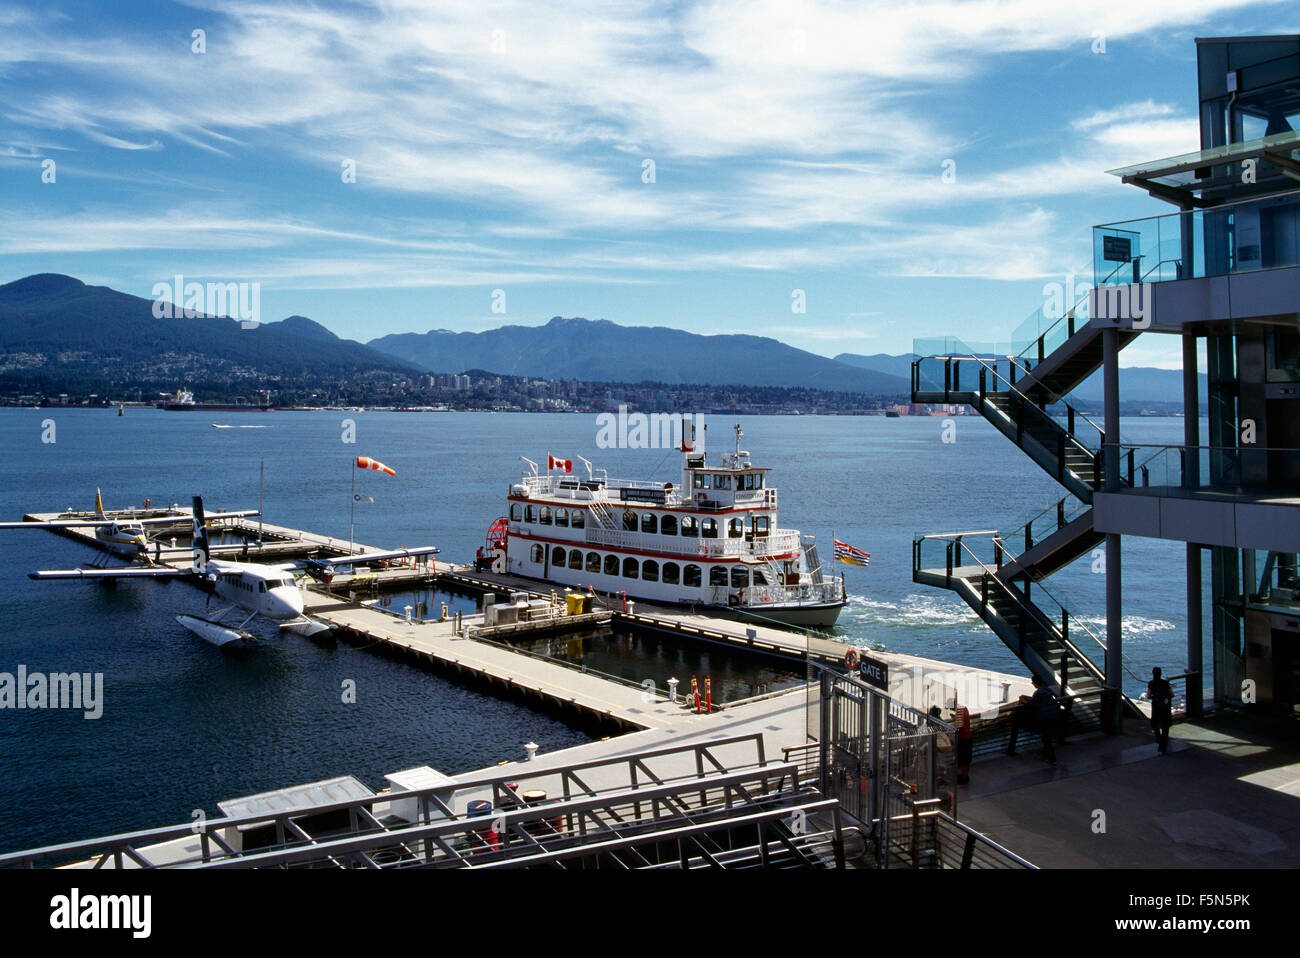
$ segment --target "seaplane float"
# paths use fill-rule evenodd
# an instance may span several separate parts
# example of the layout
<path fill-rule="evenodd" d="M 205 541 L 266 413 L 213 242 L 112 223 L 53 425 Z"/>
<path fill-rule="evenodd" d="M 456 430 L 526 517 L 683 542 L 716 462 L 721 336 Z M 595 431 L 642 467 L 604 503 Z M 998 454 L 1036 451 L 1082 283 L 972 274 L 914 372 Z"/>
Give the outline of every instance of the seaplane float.
<path fill-rule="evenodd" d="M 245 627 L 258 614 L 284 627 L 308 636 L 329 628 L 304 614 L 304 603 L 296 572 L 328 584 L 338 569 L 353 565 L 433 555 L 440 551 L 434 547 L 372 552 L 326 559 L 306 559 L 291 563 L 268 564 L 211 558 L 207 526 L 201 496 L 193 497 L 193 527 L 192 562 L 190 568 L 177 568 L 165 565 L 137 565 L 114 568 L 92 567 L 62 570 L 44 570 L 28 573 L 35 580 L 114 580 L 128 578 L 185 578 L 193 580 L 208 594 L 208 605 L 214 596 L 231 604 L 210 617 L 186 614 L 176 616 L 179 624 L 219 648 L 256 639 Z M 249 613 L 235 625 L 221 620 L 234 611 Z M 36 527 L 47 524 L 26 523 Z"/>

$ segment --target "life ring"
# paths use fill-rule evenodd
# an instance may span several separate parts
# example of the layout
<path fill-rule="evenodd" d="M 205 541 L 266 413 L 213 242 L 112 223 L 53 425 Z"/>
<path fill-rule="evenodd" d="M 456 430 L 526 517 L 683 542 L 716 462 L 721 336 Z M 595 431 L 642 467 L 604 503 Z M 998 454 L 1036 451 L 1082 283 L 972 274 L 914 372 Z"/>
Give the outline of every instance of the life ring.
<path fill-rule="evenodd" d="M 698 556 L 702 558 L 707 557 L 708 553 L 708 548 L 706 544 L 702 543 L 698 547 Z"/>
<path fill-rule="evenodd" d="M 142 507 L 146 509 L 151 508 L 152 503 L 150 498 L 145 498 L 142 503 Z"/>
<path fill-rule="evenodd" d="M 852 670 L 857 668 L 859 661 L 859 655 L 858 650 L 854 647 L 850 647 L 845 655 L 845 663 L 846 667 Z"/>

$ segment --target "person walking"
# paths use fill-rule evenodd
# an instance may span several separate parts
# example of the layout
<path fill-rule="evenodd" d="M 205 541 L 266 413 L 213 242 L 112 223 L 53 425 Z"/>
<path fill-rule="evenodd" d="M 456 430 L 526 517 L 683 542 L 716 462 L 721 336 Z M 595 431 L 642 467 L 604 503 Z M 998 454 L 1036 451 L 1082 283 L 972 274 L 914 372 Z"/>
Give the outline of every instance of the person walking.
<path fill-rule="evenodd" d="M 1163 678 L 1161 668 L 1155 666 L 1152 670 L 1152 679 L 1148 684 L 1148 697 L 1151 704 L 1151 715 L 1150 722 L 1155 735 L 1159 754 L 1166 754 L 1168 750 L 1170 733 L 1172 722 L 1172 704 L 1173 692 L 1170 682 Z"/>

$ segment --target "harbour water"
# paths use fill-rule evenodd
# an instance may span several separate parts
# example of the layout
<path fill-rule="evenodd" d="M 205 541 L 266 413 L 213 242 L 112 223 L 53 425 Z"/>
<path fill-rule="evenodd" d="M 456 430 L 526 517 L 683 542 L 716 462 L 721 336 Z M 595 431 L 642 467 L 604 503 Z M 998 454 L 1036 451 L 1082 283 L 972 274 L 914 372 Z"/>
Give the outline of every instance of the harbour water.
<path fill-rule="evenodd" d="M 96 721 L 71 711 L 0 711 L 0 850 L 189 819 L 197 808 L 214 815 L 216 800 L 344 773 L 380 788 L 384 773 L 423 763 L 452 774 L 519 757 L 530 739 L 547 752 L 585 741 L 594 733 L 355 647 L 315 643 L 254 620 L 265 646 L 225 655 L 178 626 L 173 616 L 202 608 L 203 595 L 185 584 L 30 582 L 28 570 L 75 566 L 93 557 L 88 549 L 44 532 L 13 532 L 0 539 L 0 671 L 104 673 L 104 710 Z M 356 506 L 356 539 L 375 546 L 438 545 L 445 560 L 470 560 L 523 465 L 518 457 L 585 457 L 617 476 L 676 480 L 680 455 L 671 449 L 598 450 L 595 415 L 333 412 L 223 413 L 215 421 L 261 429 L 212 429 L 212 415 L 154 411 L 0 409 L 0 516 L 16 520 L 26 511 L 89 507 L 99 486 L 108 508 L 187 501 L 201 491 L 209 508 L 257 507 L 259 463 L 265 462 L 265 513 L 274 522 L 347 539 L 355 455 L 371 455 L 396 469 L 396 477 L 357 472 L 357 490 L 375 501 Z M 911 583 L 911 539 L 921 533 L 1014 528 L 1063 495 L 1058 486 L 980 418 L 957 417 L 945 443 L 943 418 L 709 416 L 709 450 L 720 454 L 739 421 L 756 464 L 773 467 L 783 526 L 815 535 L 829 558 L 831 533 L 872 553 L 870 567 L 845 569 L 851 598 L 835 632 L 846 641 L 1015 673 L 1023 667 L 958 598 Z M 1125 541 L 1126 598 L 1126 666 L 1138 677 L 1157 664 L 1178 673 L 1185 663 L 1181 545 L 1136 539 Z M 692 669 L 716 675 L 720 698 L 790 681 L 778 664 L 634 636 L 615 636 L 555 649 L 564 658 L 637 681 L 689 680 Z M 1049 584 L 1086 623 L 1103 623 L 1103 578 L 1083 559 Z M 1140 418 L 1123 421 L 1125 442 L 1174 443 L 1182 437 L 1181 419 Z M 54 420 L 56 442 L 42 442 L 44 420 Z M 473 608 L 473 599 L 451 596 L 452 607 Z"/>

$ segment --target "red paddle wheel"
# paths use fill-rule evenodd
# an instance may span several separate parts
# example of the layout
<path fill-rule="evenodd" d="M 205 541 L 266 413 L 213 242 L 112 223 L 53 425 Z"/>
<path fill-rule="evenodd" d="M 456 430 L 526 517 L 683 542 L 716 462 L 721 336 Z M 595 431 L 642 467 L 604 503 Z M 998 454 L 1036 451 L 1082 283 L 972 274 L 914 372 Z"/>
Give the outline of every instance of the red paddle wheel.
<path fill-rule="evenodd" d="M 491 524 L 486 536 L 486 551 L 490 557 L 499 546 L 504 552 L 507 548 L 508 522 L 507 517 L 500 517 Z"/>

